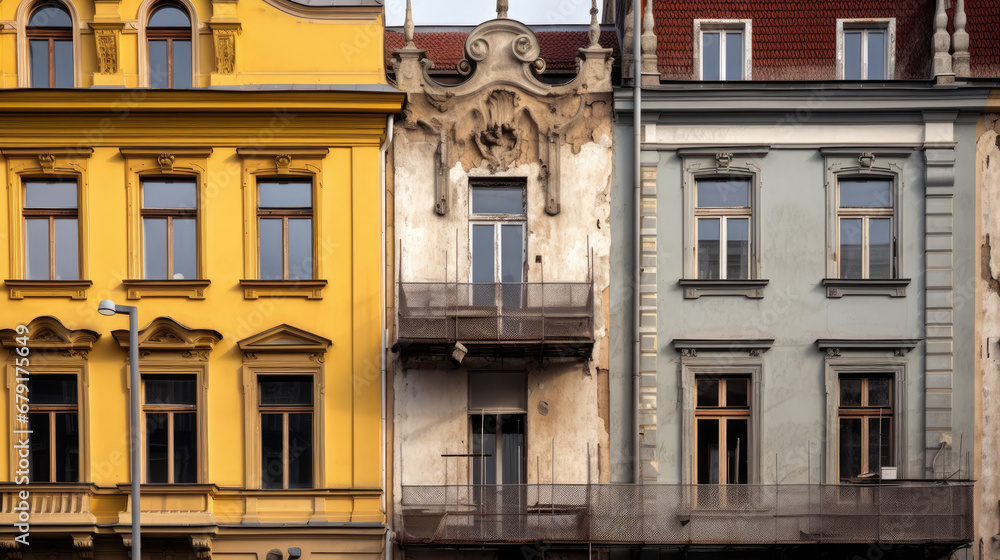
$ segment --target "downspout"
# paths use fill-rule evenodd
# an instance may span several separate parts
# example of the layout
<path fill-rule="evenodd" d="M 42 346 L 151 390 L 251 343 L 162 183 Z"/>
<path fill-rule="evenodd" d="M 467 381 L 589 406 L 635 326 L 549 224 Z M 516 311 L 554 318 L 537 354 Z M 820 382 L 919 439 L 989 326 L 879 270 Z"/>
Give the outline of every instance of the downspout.
<path fill-rule="evenodd" d="M 380 148 L 379 169 L 380 197 L 380 238 L 381 242 L 380 259 L 380 303 L 381 357 L 381 390 L 380 409 L 381 431 L 380 460 L 383 508 L 386 515 L 385 550 L 385 560 L 392 560 L 392 542 L 395 535 L 392 529 L 392 519 L 390 515 L 390 506 L 387 496 L 389 486 L 386 481 L 387 463 L 387 393 L 387 371 L 388 332 L 386 314 L 386 210 L 386 156 L 393 139 L 394 115 L 390 114 L 387 118 L 387 128 L 386 139 Z"/>
<path fill-rule="evenodd" d="M 640 301 L 641 239 L 640 209 L 641 197 L 641 113 L 640 109 L 641 99 L 641 70 L 642 54 L 640 40 L 642 6 L 640 0 L 633 0 L 633 106 L 634 150 L 634 240 L 633 331 L 632 389 L 633 405 L 633 483 L 641 483 L 640 444 L 639 440 L 640 422 L 639 408 L 640 400 L 640 379 L 639 374 L 640 364 L 639 311 Z"/>

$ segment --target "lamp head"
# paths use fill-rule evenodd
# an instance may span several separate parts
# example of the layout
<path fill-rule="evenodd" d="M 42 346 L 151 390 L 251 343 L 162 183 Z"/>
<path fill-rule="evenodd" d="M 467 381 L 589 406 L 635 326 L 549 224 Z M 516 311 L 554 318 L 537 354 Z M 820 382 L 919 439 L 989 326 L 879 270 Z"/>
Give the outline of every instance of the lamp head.
<path fill-rule="evenodd" d="M 116 306 L 114 302 L 110 300 L 102 300 L 99 304 L 98 310 L 100 314 L 107 316 L 115 315 L 117 311 Z"/>

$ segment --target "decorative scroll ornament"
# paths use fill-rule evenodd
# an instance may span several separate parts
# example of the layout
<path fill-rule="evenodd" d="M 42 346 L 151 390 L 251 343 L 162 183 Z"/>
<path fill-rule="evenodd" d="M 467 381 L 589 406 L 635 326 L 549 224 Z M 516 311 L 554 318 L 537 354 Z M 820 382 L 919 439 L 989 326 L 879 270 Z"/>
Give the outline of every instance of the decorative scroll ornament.
<path fill-rule="evenodd" d="M 280 154 L 275 157 L 275 164 L 279 173 L 286 173 L 289 171 L 291 163 L 291 156 L 287 154 Z"/>
<path fill-rule="evenodd" d="M 216 69 L 218 74 L 233 74 L 235 70 L 235 30 L 217 30 L 214 35 L 216 54 Z"/>
<path fill-rule="evenodd" d="M 733 157 L 733 154 L 729 152 L 721 152 L 716 154 L 716 164 L 717 170 L 725 172 L 729 171 Z"/>
<path fill-rule="evenodd" d="M 858 159 L 859 165 L 863 168 L 870 169 L 873 165 L 876 159 L 875 155 L 871 152 L 865 152 L 861 153 Z"/>
<path fill-rule="evenodd" d="M 103 75 L 109 75 L 118 73 L 118 41 L 117 32 L 113 30 L 95 30 L 99 68 L 99 72 Z"/>
<path fill-rule="evenodd" d="M 42 169 L 43 172 L 49 172 L 53 171 L 55 164 L 55 157 L 53 154 L 47 153 L 42 153 L 37 156 L 38 158 L 39 165 Z"/>
<path fill-rule="evenodd" d="M 163 153 L 158 156 L 157 161 L 161 168 L 161 172 L 166 173 L 172 172 L 175 160 L 175 156 L 167 153 Z"/>
<path fill-rule="evenodd" d="M 486 125 L 485 130 L 473 134 L 473 138 L 483 157 L 487 160 L 488 166 L 492 171 L 503 169 L 510 165 L 516 158 L 518 151 L 519 140 L 514 123 L 515 110 L 517 101 L 517 97 L 513 92 L 505 90 L 495 90 L 486 100 Z"/>

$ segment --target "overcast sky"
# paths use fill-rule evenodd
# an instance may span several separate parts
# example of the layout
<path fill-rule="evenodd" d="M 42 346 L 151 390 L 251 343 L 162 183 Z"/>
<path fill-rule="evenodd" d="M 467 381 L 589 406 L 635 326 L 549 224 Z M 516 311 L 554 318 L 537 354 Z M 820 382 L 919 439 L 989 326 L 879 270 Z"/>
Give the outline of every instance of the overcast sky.
<path fill-rule="evenodd" d="M 416 25 L 436 25 L 445 24 L 473 26 L 496 17 L 496 0 L 411 0 L 414 21 Z M 530 24 L 589 24 L 591 0 L 508 0 L 509 8 L 508 17 Z M 403 24 L 405 15 L 405 0 L 385 0 L 387 26 L 399 26 Z M 603 2 L 598 0 L 599 10 Z"/>

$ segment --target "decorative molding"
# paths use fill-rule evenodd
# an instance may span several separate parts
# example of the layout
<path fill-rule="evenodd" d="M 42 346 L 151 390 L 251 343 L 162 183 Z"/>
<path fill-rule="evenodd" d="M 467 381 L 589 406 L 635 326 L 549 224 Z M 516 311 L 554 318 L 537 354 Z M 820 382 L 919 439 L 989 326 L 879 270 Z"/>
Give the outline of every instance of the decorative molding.
<path fill-rule="evenodd" d="M 323 279 L 315 280 L 275 280 L 241 279 L 240 284 L 244 289 L 244 299 L 257 299 L 261 297 L 303 297 L 314 300 L 323 298 L 323 291 L 329 282 Z"/>
<path fill-rule="evenodd" d="M 683 288 L 683 295 L 685 299 L 697 299 L 703 296 L 745 296 L 746 298 L 757 299 L 763 298 L 764 288 L 770 281 L 766 279 L 721 280 L 680 279 L 677 284 Z"/>
<path fill-rule="evenodd" d="M 118 73 L 119 69 L 119 43 L 120 29 L 102 29 L 94 27 L 94 33 L 98 58 L 99 73 L 103 75 L 110 75 Z"/>
<path fill-rule="evenodd" d="M 10 289 L 9 294 L 10 299 L 19 300 L 29 297 L 44 297 L 67 298 L 75 300 L 85 300 L 88 296 L 88 289 L 92 286 L 93 282 L 89 280 L 25 280 L 7 279 L 3 282 Z"/>
<path fill-rule="evenodd" d="M 290 0 L 262 0 L 267 4 L 285 13 L 312 20 L 360 20 L 375 21 L 381 16 L 383 8 L 380 4 L 365 5 L 361 2 L 354 2 L 336 6 L 324 5 L 311 6 Z"/>
<path fill-rule="evenodd" d="M 215 52 L 215 72 L 218 74 L 230 75 L 235 73 L 236 63 L 236 37 L 241 33 L 242 29 L 241 24 L 234 22 L 209 22 L 208 25 L 212 30 Z"/>
<path fill-rule="evenodd" d="M 840 298 L 846 295 L 880 295 L 892 297 L 906 297 L 906 288 L 910 282 L 908 278 L 896 279 L 857 279 L 823 278 L 820 283 L 826 288 L 826 297 L 831 298 Z"/>
<path fill-rule="evenodd" d="M 194 550 L 198 560 L 210 560 L 212 557 L 212 537 L 209 535 L 192 535 L 190 538 L 192 547 Z"/>
<path fill-rule="evenodd" d="M 66 327 L 56 318 L 51 316 L 39 316 L 27 323 L 28 331 L 28 347 L 33 350 L 45 350 L 62 351 L 70 353 L 70 357 L 78 357 L 87 358 L 87 353 L 92 350 L 94 343 L 101 337 L 98 332 L 87 329 L 81 329 L 73 330 Z M 22 346 L 16 340 L 19 335 L 15 329 L 2 329 L 0 333 L 0 345 L 5 348 L 12 349 Z"/>
<path fill-rule="evenodd" d="M 207 329 L 192 329 L 166 316 L 161 316 L 153 320 L 138 333 L 138 344 L 140 351 L 211 351 L 222 336 L 218 331 Z M 112 335 L 123 349 L 128 350 L 129 346 L 129 332 L 125 329 L 112 330 Z"/>
<path fill-rule="evenodd" d="M 174 297 L 198 300 L 205 299 L 205 289 L 211 284 L 210 280 L 157 280 L 135 279 L 123 279 L 122 284 L 126 287 L 127 299 L 136 300 L 145 297 Z"/>
<path fill-rule="evenodd" d="M 241 340 L 237 343 L 241 351 L 248 355 L 255 355 L 259 353 L 287 353 L 292 352 L 305 353 L 310 355 L 319 354 L 323 355 L 332 344 L 331 340 L 308 331 L 285 324 L 281 324 Z M 322 361 L 315 358 L 310 358 L 314 361 Z"/>
<path fill-rule="evenodd" d="M 771 348 L 774 343 L 773 339 L 674 339 L 670 342 L 674 349 L 680 352 L 682 356 L 696 357 L 699 351 L 708 352 L 746 352 L 751 356 L 758 356 Z"/>
<path fill-rule="evenodd" d="M 829 356 L 840 356 L 846 351 L 891 351 L 897 356 L 901 356 L 913 350 L 923 339 L 891 338 L 872 338 L 870 339 L 817 339 L 815 343 L 818 349 L 824 352 Z"/>
<path fill-rule="evenodd" d="M 71 536 L 78 556 L 81 560 L 91 560 L 93 557 L 93 535 L 89 534 L 77 535 L 75 534 Z"/>

